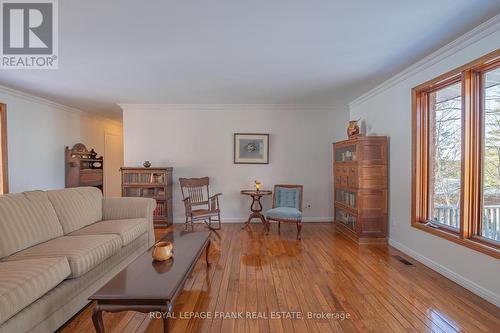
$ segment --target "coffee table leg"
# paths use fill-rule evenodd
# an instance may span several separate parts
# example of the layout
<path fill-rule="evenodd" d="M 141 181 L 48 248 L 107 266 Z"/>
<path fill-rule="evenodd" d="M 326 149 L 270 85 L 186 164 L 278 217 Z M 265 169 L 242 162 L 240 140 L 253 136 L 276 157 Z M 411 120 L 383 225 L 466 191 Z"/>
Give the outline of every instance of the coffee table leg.
<path fill-rule="evenodd" d="M 210 247 L 211 245 L 211 241 L 209 238 L 208 243 L 205 250 L 206 264 L 208 266 L 210 266 L 209 259 L 208 261 Z"/>
<path fill-rule="evenodd" d="M 104 333 L 104 328 L 102 316 L 102 311 L 100 308 L 98 302 L 94 307 L 92 315 L 92 319 L 94 326 L 95 329 L 97 333 Z"/>
<path fill-rule="evenodd" d="M 168 333 L 169 331 L 169 325 L 168 318 L 166 317 L 164 318 L 163 319 L 163 331 L 164 333 Z"/>
<path fill-rule="evenodd" d="M 160 310 L 164 316 L 163 319 L 163 331 L 164 333 L 168 333 L 169 331 L 169 320 L 168 320 L 170 316 L 167 315 L 170 315 L 172 313 L 173 309 L 173 303 L 167 301 L 166 306 L 163 307 L 162 306 Z"/>

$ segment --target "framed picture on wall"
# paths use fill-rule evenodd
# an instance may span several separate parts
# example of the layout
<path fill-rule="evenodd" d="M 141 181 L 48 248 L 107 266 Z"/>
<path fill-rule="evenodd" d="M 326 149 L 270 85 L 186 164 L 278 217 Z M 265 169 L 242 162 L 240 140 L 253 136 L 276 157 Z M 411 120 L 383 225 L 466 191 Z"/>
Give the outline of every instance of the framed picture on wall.
<path fill-rule="evenodd" d="M 234 164 L 269 164 L 269 134 L 241 133 L 234 133 Z"/>

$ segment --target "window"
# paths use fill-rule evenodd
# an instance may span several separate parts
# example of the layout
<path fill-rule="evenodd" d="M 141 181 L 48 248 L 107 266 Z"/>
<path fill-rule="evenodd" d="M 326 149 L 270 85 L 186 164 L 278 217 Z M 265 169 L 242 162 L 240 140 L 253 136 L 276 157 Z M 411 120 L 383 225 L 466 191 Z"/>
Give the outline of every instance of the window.
<path fill-rule="evenodd" d="M 7 127 L 6 129 L 7 124 L 6 105 L 4 104 L 0 104 L 0 194 L 8 193 L 8 181 L 7 168 L 8 164 L 7 159 Z"/>
<path fill-rule="evenodd" d="M 493 256 L 500 259 L 500 49 L 492 53 L 414 88 L 412 92 L 413 114 L 412 125 L 413 147 L 412 212 L 412 226 Z"/>
<path fill-rule="evenodd" d="M 482 212 L 483 210 L 480 236 L 496 241 L 500 241 L 500 68 L 496 68 L 485 72 L 482 77 L 483 97 L 482 105 L 484 105 L 483 118 L 483 124 L 482 157 L 483 161 L 482 184 Z"/>
<path fill-rule="evenodd" d="M 430 179 L 430 193 L 429 208 L 431 221 L 454 230 L 459 230 L 459 215 L 461 191 L 461 166 L 462 126 L 462 103 L 461 82 L 457 82 L 429 93 L 430 139 Z"/>

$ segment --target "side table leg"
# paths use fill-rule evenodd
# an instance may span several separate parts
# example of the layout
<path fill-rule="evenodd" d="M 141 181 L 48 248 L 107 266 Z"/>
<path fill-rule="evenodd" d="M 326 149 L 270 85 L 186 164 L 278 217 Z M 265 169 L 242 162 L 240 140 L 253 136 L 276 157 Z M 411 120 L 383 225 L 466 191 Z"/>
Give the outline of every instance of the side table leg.
<path fill-rule="evenodd" d="M 98 304 L 96 304 L 93 310 L 92 315 L 92 319 L 94 326 L 95 329 L 97 333 L 104 333 L 104 328 L 102 316 L 102 309 L 101 311 Z"/>
<path fill-rule="evenodd" d="M 268 224 L 265 217 L 261 214 L 260 213 L 258 217 L 261 219 L 261 220 L 264 227 L 264 231 L 266 232 L 266 235 L 269 231 Z"/>

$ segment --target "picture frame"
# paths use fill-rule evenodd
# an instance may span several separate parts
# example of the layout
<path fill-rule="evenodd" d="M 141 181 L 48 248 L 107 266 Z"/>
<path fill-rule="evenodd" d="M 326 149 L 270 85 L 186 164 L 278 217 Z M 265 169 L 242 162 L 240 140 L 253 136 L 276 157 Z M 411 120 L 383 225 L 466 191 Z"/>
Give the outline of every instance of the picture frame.
<path fill-rule="evenodd" d="M 234 133 L 234 151 L 233 158 L 234 164 L 269 164 L 269 134 L 253 133 Z"/>

